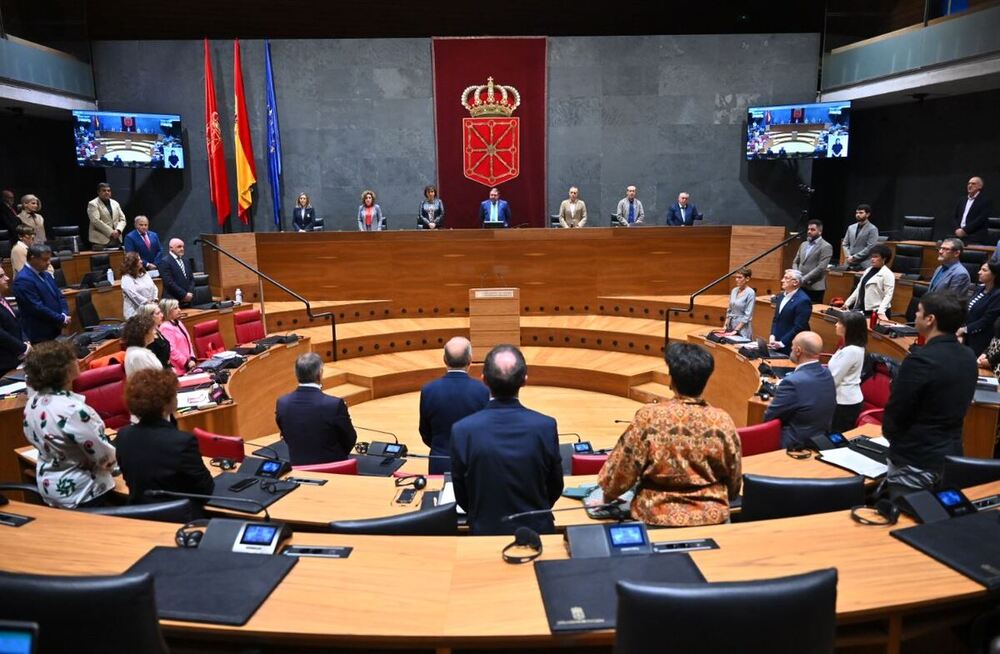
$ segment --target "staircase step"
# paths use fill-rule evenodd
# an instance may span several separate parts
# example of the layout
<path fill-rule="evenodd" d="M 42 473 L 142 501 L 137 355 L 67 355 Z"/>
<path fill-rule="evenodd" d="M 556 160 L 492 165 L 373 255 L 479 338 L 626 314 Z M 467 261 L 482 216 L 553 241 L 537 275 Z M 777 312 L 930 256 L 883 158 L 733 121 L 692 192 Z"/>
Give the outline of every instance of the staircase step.
<path fill-rule="evenodd" d="M 630 388 L 629 397 L 634 400 L 647 403 L 651 403 L 668 399 L 673 398 L 673 393 L 666 384 L 655 382 L 644 383 Z"/>
<path fill-rule="evenodd" d="M 372 399 L 372 393 L 371 389 L 367 387 L 349 383 L 343 383 L 322 390 L 325 394 L 341 398 L 346 402 L 349 407 Z"/>

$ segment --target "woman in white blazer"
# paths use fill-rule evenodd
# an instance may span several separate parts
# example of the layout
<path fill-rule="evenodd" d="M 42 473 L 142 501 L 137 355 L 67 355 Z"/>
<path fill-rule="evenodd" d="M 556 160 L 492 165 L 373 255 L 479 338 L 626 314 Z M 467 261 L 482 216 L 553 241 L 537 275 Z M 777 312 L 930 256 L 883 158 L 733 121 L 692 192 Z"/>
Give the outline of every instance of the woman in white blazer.
<path fill-rule="evenodd" d="M 863 311 L 868 316 L 875 312 L 881 320 L 888 320 L 895 284 L 895 277 L 889 266 L 892 256 L 891 250 L 886 246 L 880 243 L 872 247 L 869 254 L 872 265 L 864 274 L 858 285 L 846 301 L 844 306 L 849 309 Z"/>

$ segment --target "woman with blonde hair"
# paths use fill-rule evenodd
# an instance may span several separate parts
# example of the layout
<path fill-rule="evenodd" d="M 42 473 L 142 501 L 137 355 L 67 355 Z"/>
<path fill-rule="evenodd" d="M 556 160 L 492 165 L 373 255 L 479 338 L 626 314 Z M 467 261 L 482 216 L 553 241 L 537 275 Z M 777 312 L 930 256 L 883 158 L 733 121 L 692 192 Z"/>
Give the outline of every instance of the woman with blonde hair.
<path fill-rule="evenodd" d="M 18 219 L 24 224 L 33 227 L 35 230 L 34 244 L 44 244 L 46 241 L 46 235 L 44 227 L 44 218 L 40 213 L 42 206 L 40 199 L 36 196 L 32 194 L 27 194 L 21 197 L 21 211 L 18 215 Z"/>
<path fill-rule="evenodd" d="M 188 331 L 181 320 L 181 312 L 178 301 L 172 298 L 165 298 L 160 301 L 159 306 L 164 319 L 160 326 L 160 332 L 170 344 L 170 352 L 169 359 L 174 371 L 177 375 L 184 375 L 196 365 L 196 360 L 193 344 Z"/>
<path fill-rule="evenodd" d="M 315 220 L 315 211 L 312 205 L 308 194 L 302 191 L 297 198 L 296 205 L 293 209 L 293 227 L 298 232 L 307 232 L 312 231 Z"/>
<path fill-rule="evenodd" d="M 358 209 L 358 225 L 359 231 L 381 231 L 383 228 L 383 215 L 380 207 L 376 202 L 376 194 L 371 190 L 365 190 L 361 195 L 361 204 Z"/>

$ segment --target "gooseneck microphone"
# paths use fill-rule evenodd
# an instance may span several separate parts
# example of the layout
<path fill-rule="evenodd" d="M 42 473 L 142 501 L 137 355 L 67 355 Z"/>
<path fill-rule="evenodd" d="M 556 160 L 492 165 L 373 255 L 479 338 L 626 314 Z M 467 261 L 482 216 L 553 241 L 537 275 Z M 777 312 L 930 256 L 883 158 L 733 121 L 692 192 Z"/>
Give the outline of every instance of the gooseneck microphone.
<path fill-rule="evenodd" d="M 150 489 L 143 492 L 145 497 L 156 498 L 170 497 L 170 498 L 193 499 L 228 501 L 248 504 L 255 507 L 264 514 L 264 520 L 270 522 L 271 518 L 267 509 L 261 502 L 246 498 L 240 498 L 225 496 L 190 493 L 171 491 L 159 489 Z"/>
<path fill-rule="evenodd" d="M 354 425 L 354 428 L 381 434 L 391 436 L 394 440 L 394 444 L 398 444 L 399 441 L 395 433 L 390 432 L 356 425 Z"/>
<path fill-rule="evenodd" d="M 605 510 L 619 506 L 625 502 L 620 498 L 616 498 L 615 500 L 602 504 L 590 506 L 585 505 L 555 509 L 544 509 L 521 512 L 508 515 L 502 517 L 500 522 L 506 522 L 524 517 L 548 514 L 565 511 L 572 511 L 584 509 Z"/>
<path fill-rule="evenodd" d="M 613 422 L 617 424 L 631 424 L 632 420 L 616 419 Z"/>
<path fill-rule="evenodd" d="M 580 434 L 576 432 L 562 432 L 557 434 L 557 436 L 576 436 L 577 440 L 575 441 L 578 443 L 582 442 L 582 438 Z"/>

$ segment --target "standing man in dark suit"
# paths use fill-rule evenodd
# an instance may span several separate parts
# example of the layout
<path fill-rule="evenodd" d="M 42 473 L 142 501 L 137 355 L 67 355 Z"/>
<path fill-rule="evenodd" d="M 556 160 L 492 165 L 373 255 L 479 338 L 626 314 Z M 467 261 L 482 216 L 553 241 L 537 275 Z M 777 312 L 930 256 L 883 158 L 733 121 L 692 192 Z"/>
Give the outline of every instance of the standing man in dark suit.
<path fill-rule="evenodd" d="M 176 238 L 170 240 L 168 246 L 169 252 L 163 255 L 160 261 L 160 274 L 163 286 L 163 297 L 176 299 L 183 308 L 189 306 L 193 297 L 194 283 L 193 272 L 190 265 L 184 262 L 185 244 L 183 240 Z"/>
<path fill-rule="evenodd" d="M 4 271 L 0 268 L 0 377 L 17 367 L 31 349 L 30 343 L 25 341 L 16 315 L 6 299 L 9 288 L 9 279 Z"/>
<path fill-rule="evenodd" d="M 27 263 L 18 274 L 14 282 L 13 289 L 19 308 L 23 332 L 31 344 L 54 340 L 60 335 L 64 326 L 70 323 L 70 314 L 68 305 L 53 276 L 48 271 L 51 258 L 51 248 L 43 244 L 34 244 L 28 248 Z"/>
<path fill-rule="evenodd" d="M 134 230 L 126 235 L 124 241 L 124 248 L 126 252 L 136 252 L 147 270 L 153 270 L 157 268 L 157 262 L 161 260 L 162 250 L 160 240 L 157 233 L 149 230 L 149 219 L 143 215 L 139 215 L 134 220 Z"/>
<path fill-rule="evenodd" d="M 280 429 L 282 438 L 288 446 L 291 465 L 310 465 L 345 460 L 357 441 L 357 435 L 346 404 L 342 399 L 322 393 L 323 360 L 316 353 L 308 353 L 298 357 L 294 367 L 299 386 L 296 390 L 279 398 L 276 404 L 276 422 Z"/>
<path fill-rule="evenodd" d="M 938 484 L 946 455 L 963 455 L 962 431 L 964 419 L 974 395 L 978 376 L 975 353 L 957 341 L 955 333 L 965 320 L 965 301 L 950 291 L 930 292 L 920 297 L 914 325 L 926 344 L 904 359 L 892 384 L 889 399 L 885 408 L 882 432 L 890 444 L 888 456 L 887 488 L 891 499 L 922 489 L 932 489 Z"/>
<path fill-rule="evenodd" d="M 802 273 L 794 269 L 787 269 L 784 274 L 781 281 L 782 293 L 773 297 L 772 302 L 775 306 L 769 341 L 769 348 L 781 351 L 786 354 L 790 353 L 791 344 L 795 336 L 799 333 L 809 329 L 809 322 L 812 306 L 808 296 L 801 288 Z"/>
<path fill-rule="evenodd" d="M 425 385 L 421 390 L 419 432 L 424 443 L 428 445 L 432 457 L 449 457 L 451 432 L 454 423 L 485 408 L 489 402 L 490 396 L 489 390 L 481 381 L 470 378 L 468 373 L 472 356 L 472 347 L 467 338 L 454 337 L 445 345 L 443 358 L 448 370 L 444 376 Z M 451 471 L 450 459 L 432 458 L 429 462 L 429 474 L 441 474 Z"/>
<path fill-rule="evenodd" d="M 480 208 L 480 220 L 486 227 L 486 223 L 502 223 L 505 228 L 509 226 L 511 216 L 508 203 L 504 200 L 499 200 L 499 192 L 498 188 L 491 188 L 488 200 L 482 202 Z"/>
<path fill-rule="evenodd" d="M 702 220 L 703 216 L 694 204 L 689 203 L 689 194 L 686 192 L 681 192 L 678 196 L 677 200 L 668 210 L 666 218 L 666 224 L 673 226 L 693 226 L 695 220 Z"/>
<path fill-rule="evenodd" d="M 2 189 L 2 204 L 0 204 L 0 217 L 2 217 L 3 223 L 2 228 L 8 230 L 11 243 L 16 243 L 17 239 L 16 230 L 17 226 L 21 224 L 19 217 L 19 211 L 16 206 L 14 193 L 8 189 Z"/>
<path fill-rule="evenodd" d="M 451 465 L 457 503 L 468 513 L 469 524 L 474 535 L 511 534 L 520 526 L 527 526 L 541 533 L 555 533 L 553 516 L 547 513 L 502 522 L 505 515 L 528 511 L 550 509 L 563 491 L 562 466 L 555 419 L 523 407 L 516 397 L 527 378 L 527 367 L 522 353 L 513 345 L 499 345 L 489 352 L 484 363 L 483 377 L 492 394 L 492 399 L 485 409 L 454 423 L 451 438 Z"/>
<path fill-rule="evenodd" d="M 827 269 L 833 254 L 832 245 L 822 238 L 823 224 L 819 219 L 811 219 L 807 226 L 807 239 L 800 246 L 792 264 L 793 268 L 802 273 L 802 289 L 813 303 L 822 303 L 825 294 Z"/>
<path fill-rule="evenodd" d="M 982 178 L 977 176 L 969 179 L 967 183 L 967 195 L 960 200 L 956 206 L 953 218 L 954 235 L 969 244 L 986 243 L 988 220 L 992 211 L 992 205 L 988 198 L 983 196 L 982 191 L 984 184 Z"/>
<path fill-rule="evenodd" d="M 819 363 L 819 357 L 822 347 L 822 338 L 814 332 L 806 331 L 797 335 L 792 344 L 790 358 L 797 365 L 794 371 L 783 378 L 778 385 L 776 392 L 764 415 L 764 421 L 781 419 L 781 444 L 782 448 L 803 447 L 811 437 L 828 434 L 836 406 L 836 386 L 831 373 Z"/>

